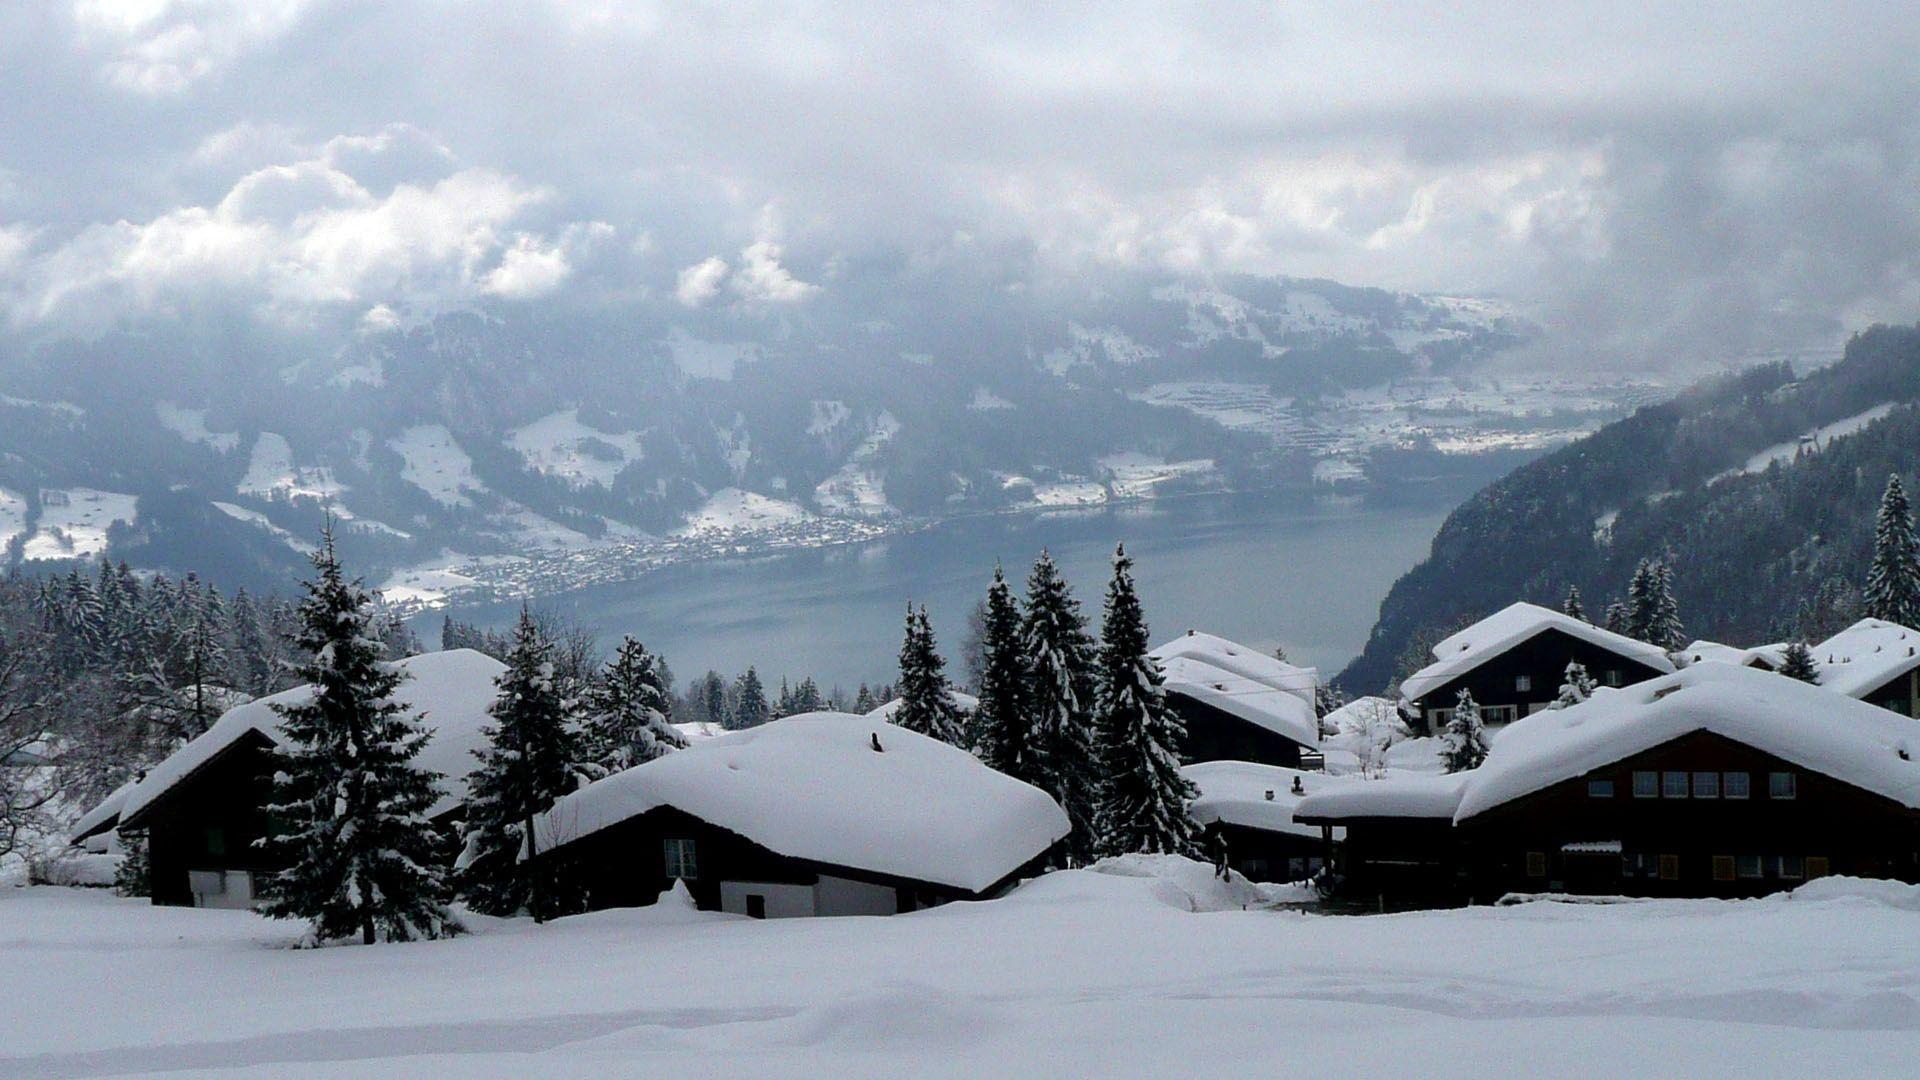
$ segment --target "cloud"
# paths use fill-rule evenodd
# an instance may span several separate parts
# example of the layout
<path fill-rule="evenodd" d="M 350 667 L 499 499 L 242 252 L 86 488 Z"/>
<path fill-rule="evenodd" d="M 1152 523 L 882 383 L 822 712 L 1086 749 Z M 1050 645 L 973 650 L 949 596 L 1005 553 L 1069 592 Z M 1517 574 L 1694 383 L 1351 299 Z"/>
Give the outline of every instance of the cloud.
<path fill-rule="evenodd" d="M 535 237 L 522 233 L 505 252 L 499 265 L 485 275 L 481 282 L 481 291 L 510 300 L 530 300 L 550 294 L 561 285 L 572 271 L 565 254 L 558 246 L 544 245 Z"/>
<path fill-rule="evenodd" d="M 730 268 L 726 261 L 716 256 L 707 258 L 680 271 L 675 291 L 675 298 L 686 307 L 700 307 L 717 295 Z"/>
<path fill-rule="evenodd" d="M 311 5 L 311 0 L 75 0 L 72 17 L 84 45 L 108 54 L 99 71 L 116 88 L 144 95 L 174 95 L 222 69 L 247 52 L 276 40 L 292 29 Z"/>
<path fill-rule="evenodd" d="M 801 301 L 818 291 L 819 286 L 796 279 L 779 261 L 783 249 L 771 240 L 759 240 L 741 251 L 742 266 L 732 277 L 731 288 L 748 302 L 789 303 Z"/>

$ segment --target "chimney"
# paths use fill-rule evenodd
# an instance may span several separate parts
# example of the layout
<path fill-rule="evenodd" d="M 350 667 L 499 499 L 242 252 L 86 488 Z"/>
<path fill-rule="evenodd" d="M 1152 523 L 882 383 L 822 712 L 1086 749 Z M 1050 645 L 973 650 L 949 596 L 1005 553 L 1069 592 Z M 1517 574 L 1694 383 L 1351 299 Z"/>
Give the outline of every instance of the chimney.
<path fill-rule="evenodd" d="M 1265 792 L 1265 797 L 1266 801 L 1273 801 L 1275 797 L 1275 793 L 1273 789 L 1267 789 Z"/>

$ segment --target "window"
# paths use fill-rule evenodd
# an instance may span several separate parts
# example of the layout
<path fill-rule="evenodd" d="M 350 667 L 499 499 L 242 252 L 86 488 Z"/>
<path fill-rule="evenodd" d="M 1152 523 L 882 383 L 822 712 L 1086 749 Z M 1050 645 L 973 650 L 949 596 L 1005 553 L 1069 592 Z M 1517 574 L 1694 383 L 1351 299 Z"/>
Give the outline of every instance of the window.
<path fill-rule="evenodd" d="M 1776 871 L 1779 878 L 1789 880 L 1797 880 L 1805 877 L 1805 869 L 1803 857 L 1797 856 L 1779 856 L 1776 860 Z"/>
<path fill-rule="evenodd" d="M 1805 872 L 1808 879 L 1827 876 L 1831 872 L 1828 857 L 1806 857 L 1805 864 Z"/>
<path fill-rule="evenodd" d="M 1610 779 L 1590 779 L 1587 786 L 1589 798 L 1613 798 L 1615 794 L 1614 782 Z"/>
<path fill-rule="evenodd" d="M 1544 852 L 1527 852 L 1526 857 L 1526 873 L 1528 877 L 1541 878 L 1547 875 L 1547 860 Z"/>
<path fill-rule="evenodd" d="M 1605 672 L 1605 684 L 1611 687 L 1618 687 L 1622 685 L 1622 679 L 1621 672 L 1617 669 L 1610 669 Z"/>
<path fill-rule="evenodd" d="M 1747 799 L 1749 795 L 1749 774 L 1745 772 L 1724 772 L 1722 776 L 1723 796 L 1728 799 Z"/>
<path fill-rule="evenodd" d="M 1527 692 L 1532 690 L 1532 680 L 1530 675 L 1521 674 L 1516 676 L 1515 681 L 1515 688 L 1516 692 Z"/>
<path fill-rule="evenodd" d="M 695 841 L 691 839 L 677 838 L 669 838 L 664 840 L 666 874 L 669 878 L 692 879 L 697 877 L 697 869 Z"/>
<path fill-rule="evenodd" d="M 1720 882 L 1733 881 L 1735 877 L 1735 857 L 1728 855 L 1717 855 L 1712 857 L 1712 877 L 1714 881 Z"/>
<path fill-rule="evenodd" d="M 218 827 L 207 828 L 205 837 L 206 853 L 213 856 L 220 856 L 226 853 L 224 830 Z"/>
<path fill-rule="evenodd" d="M 1757 879 L 1763 877 L 1762 858 L 1757 855 L 1744 855 L 1736 857 L 1736 869 L 1737 877 L 1743 879 Z"/>
<path fill-rule="evenodd" d="M 1688 797 L 1689 789 L 1689 774 L 1683 771 L 1668 771 L 1663 774 L 1663 797 L 1673 799 L 1683 799 Z"/>
<path fill-rule="evenodd" d="M 1634 771 L 1633 776 L 1633 793 L 1635 798 L 1653 798 L 1658 796 L 1658 774 L 1653 771 Z"/>
<path fill-rule="evenodd" d="M 1663 854 L 1658 857 L 1658 879 L 1670 881 L 1678 880 L 1680 876 L 1679 867 L 1680 861 L 1678 855 L 1670 854 Z"/>
<path fill-rule="evenodd" d="M 1629 877 L 1649 877 L 1655 874 L 1655 861 L 1653 856 L 1641 853 L 1623 855 L 1622 863 L 1623 875 Z"/>
<path fill-rule="evenodd" d="M 1712 771 L 1692 773 L 1692 796 L 1697 799 L 1711 799 L 1719 797 L 1720 783 L 1720 773 Z"/>
<path fill-rule="evenodd" d="M 1488 706 L 1481 708 L 1483 722 L 1491 724 L 1503 724 L 1512 722 L 1518 718 L 1518 707 L 1514 705 L 1505 705 L 1501 706 Z"/>
<path fill-rule="evenodd" d="M 1445 708 L 1428 709 L 1429 722 L 1432 729 L 1437 732 L 1444 728 L 1451 720 L 1453 710 Z"/>
<path fill-rule="evenodd" d="M 1769 776 L 1769 797 L 1776 799 L 1793 799 L 1797 797 L 1797 774 L 1790 772 L 1771 772 Z"/>

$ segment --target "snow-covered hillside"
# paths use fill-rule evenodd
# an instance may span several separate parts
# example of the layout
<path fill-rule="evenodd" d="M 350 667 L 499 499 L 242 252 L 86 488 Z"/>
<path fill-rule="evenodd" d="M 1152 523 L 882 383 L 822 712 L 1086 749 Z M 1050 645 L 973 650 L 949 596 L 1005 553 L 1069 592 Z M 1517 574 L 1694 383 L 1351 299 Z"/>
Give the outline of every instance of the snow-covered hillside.
<path fill-rule="evenodd" d="M 230 1070 L 279 1075 L 745 1076 L 1253 1076 L 1276 1072 L 1336 1076 L 1640 1075 L 1652 1064 L 1681 1076 L 1907 1076 L 1920 1052 L 1920 898 L 1912 886 L 1825 879 L 1773 900 L 1528 905 L 1381 916 L 1318 917 L 1259 907 L 1271 893 L 1161 866 L 1126 864 L 1050 875 L 1000 900 L 888 917 L 762 921 L 691 911 L 682 903 L 602 912 L 546 924 L 474 918 L 470 937 L 408 945 L 291 950 L 297 929 L 240 911 L 155 908 L 98 891 L 0 888 L 1 1075 L 52 1076 Z"/>

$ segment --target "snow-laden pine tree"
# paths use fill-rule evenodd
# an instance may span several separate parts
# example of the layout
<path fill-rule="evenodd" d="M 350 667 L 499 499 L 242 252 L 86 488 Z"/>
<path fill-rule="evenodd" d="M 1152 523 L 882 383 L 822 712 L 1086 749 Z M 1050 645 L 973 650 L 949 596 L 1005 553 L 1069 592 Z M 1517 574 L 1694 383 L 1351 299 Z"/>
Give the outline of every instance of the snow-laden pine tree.
<path fill-rule="evenodd" d="M 1665 561 L 1642 558 L 1637 565 L 1629 585 L 1627 622 L 1625 633 L 1629 636 L 1669 651 L 1681 649 L 1686 643 L 1674 593 L 1671 567 Z"/>
<path fill-rule="evenodd" d="M 728 712 L 725 681 L 718 672 L 710 671 L 702 680 L 701 689 L 705 715 L 709 722 L 723 728 L 728 727 Z M 659 680 L 664 689 L 668 681 L 664 676 Z M 658 675 L 660 666 L 656 656 L 655 670 Z"/>
<path fill-rule="evenodd" d="M 729 729 L 748 729 L 765 723 L 771 718 L 771 711 L 763 685 L 754 667 L 750 665 L 746 672 L 737 679 L 735 685 L 735 704 L 727 718 Z"/>
<path fill-rule="evenodd" d="M 305 702 L 274 705 L 286 742 L 275 751 L 274 791 L 269 811 L 273 832 L 263 843 L 287 863 L 286 869 L 263 880 L 261 912 L 273 917 L 307 920 L 313 942 L 357 936 L 365 943 L 443 936 L 461 929 L 445 908 L 446 889 L 437 854 L 438 838 L 425 815 L 438 798 L 434 777 L 413 761 L 431 736 L 393 697 L 405 674 L 383 658 L 383 645 L 372 635 L 373 601 L 358 581 L 346 580 L 336 556 L 330 525 L 314 558 L 315 576 L 305 584 L 298 643 L 307 659 L 297 673 L 314 691 Z"/>
<path fill-rule="evenodd" d="M 879 707 L 880 702 L 875 701 L 870 685 L 863 681 L 859 685 L 852 708 L 855 713 L 864 715 Z"/>
<path fill-rule="evenodd" d="M 1643 557 L 1637 563 L 1629 582 L 1625 603 L 1625 623 L 1621 631 L 1629 636 L 1642 641 L 1648 641 L 1654 606 L 1654 592 L 1657 586 L 1657 581 L 1652 560 Z"/>
<path fill-rule="evenodd" d="M 1189 808 L 1199 791 L 1180 771 L 1180 748 L 1185 736 L 1185 725 L 1166 703 L 1160 666 L 1149 654 L 1149 632 L 1132 576 L 1132 561 L 1121 546 L 1116 547 L 1103 613 L 1097 722 L 1102 769 L 1098 811 L 1099 851 L 1111 855 L 1138 852 L 1198 856 L 1200 829 Z"/>
<path fill-rule="evenodd" d="M 557 798 L 575 789 L 584 778 L 574 711 L 578 704 L 566 698 L 556 671 L 552 643 L 545 638 L 530 611 L 523 607 L 489 713 L 493 722 L 483 729 L 489 743 L 476 753 L 480 766 L 471 774 L 462 849 L 455 866 L 459 896 L 476 911 L 492 915 L 512 915 L 526 910 L 537 920 L 578 910 L 582 898 L 573 876 L 552 860 L 523 858 L 535 816 L 547 810 Z"/>
<path fill-rule="evenodd" d="M 1577 585 L 1570 585 L 1564 598 L 1561 607 L 1562 613 L 1570 617 L 1583 621 L 1587 619 L 1581 594 Z"/>
<path fill-rule="evenodd" d="M 826 702 L 812 676 L 806 676 L 794 690 L 788 715 L 794 715 L 821 711 L 826 708 Z"/>
<path fill-rule="evenodd" d="M 1556 709 L 1565 708 L 1582 703 L 1589 699 L 1597 686 L 1594 681 L 1581 663 L 1576 660 L 1569 663 L 1565 669 L 1564 678 L 1557 697 L 1550 707 Z"/>
<path fill-rule="evenodd" d="M 583 760 L 595 766 L 599 775 L 608 775 L 652 760 L 687 744 L 670 722 L 671 697 L 660 676 L 657 657 L 628 635 L 585 695 L 581 736 Z"/>
<path fill-rule="evenodd" d="M 1805 643 L 1796 641 L 1788 644 L 1783 652 L 1781 665 L 1777 673 L 1806 683 L 1817 684 L 1819 680 L 1819 674 L 1815 658 L 1811 650 Z"/>
<path fill-rule="evenodd" d="M 1084 862 L 1090 854 L 1094 838 L 1094 818 L 1101 766 L 1096 758 L 1093 720 L 1097 682 L 1095 648 L 1079 604 L 1048 553 L 1043 551 L 1030 574 L 1022 638 L 1026 659 L 1028 708 L 1032 719 L 1039 785 L 1060 803 L 1073 825 L 1066 847 L 1069 858 Z"/>
<path fill-rule="evenodd" d="M 1479 707 L 1468 690 L 1463 689 L 1459 692 L 1454 710 L 1443 730 L 1441 738 L 1442 759 L 1447 773 L 1455 773 L 1478 767 L 1485 760 L 1490 746 Z"/>
<path fill-rule="evenodd" d="M 1920 552 L 1917 548 L 1911 507 L 1898 474 L 1891 474 L 1888 479 L 1876 518 L 1873 556 L 1869 567 L 1864 594 L 1866 616 L 1912 627 L 1920 623 Z"/>
<path fill-rule="evenodd" d="M 976 727 L 983 761 L 995 770 L 1036 785 L 1041 779 L 1031 715 L 1026 706 L 1026 674 L 1021 629 L 1021 612 L 1001 569 L 997 564 L 984 608 L 981 644 L 981 669 Z"/>
<path fill-rule="evenodd" d="M 951 745 L 962 745 L 964 738 L 960 715 L 953 701 L 952 692 L 924 604 L 916 611 L 911 605 L 907 609 L 905 634 L 899 657 L 899 706 L 891 719 L 892 724 L 938 739 Z"/>
<path fill-rule="evenodd" d="M 1630 608 L 1624 601 L 1616 600 L 1608 605 L 1604 617 L 1604 628 L 1611 632 L 1625 635 L 1629 634 L 1631 618 Z"/>

